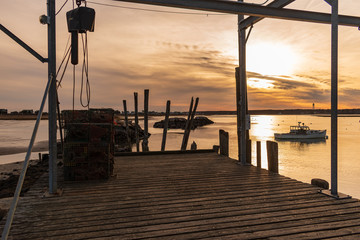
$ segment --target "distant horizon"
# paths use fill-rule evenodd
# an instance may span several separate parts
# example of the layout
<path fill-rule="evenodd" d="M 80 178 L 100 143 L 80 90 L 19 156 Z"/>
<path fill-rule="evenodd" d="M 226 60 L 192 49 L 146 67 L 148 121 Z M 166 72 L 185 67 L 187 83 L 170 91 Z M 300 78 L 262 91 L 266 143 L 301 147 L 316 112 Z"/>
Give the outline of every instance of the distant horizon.
<path fill-rule="evenodd" d="M 249 109 L 249 111 L 331 111 L 331 109 L 329 108 L 314 108 L 316 109 L 308 108 L 291 108 L 277 109 L 265 108 L 263 109 Z M 3 110 L 8 110 L 8 114 L 10 114 L 16 112 L 20 113 L 22 111 L 32 110 L 34 113 L 39 110 L 37 109 L 26 109 L 14 110 L 10 110 L 6 108 L 0 108 L 0 110 L 5 109 Z M 197 112 L 236 112 L 236 108 L 235 110 L 197 110 Z M 346 108 L 340 109 L 339 107 L 338 111 L 342 111 L 347 110 L 347 111 L 356 110 L 360 111 L 360 108 Z M 173 110 L 175 111 L 171 111 L 171 113 L 185 113 L 189 111 L 181 111 Z M 166 111 L 153 111 L 150 107 L 149 112 L 162 113 Z M 124 109 L 117 109 L 109 108 L 122 113 Z M 132 113 L 134 110 L 128 108 L 128 112 Z M 139 113 L 142 113 L 143 109 L 139 108 Z M 68 110 L 73 110 L 71 109 L 61 109 L 61 111 Z M 77 110 L 88 110 L 86 109 L 74 109 Z M 44 113 L 47 113 L 47 110 L 44 110 Z M 92 109 L 99 109 L 97 108 L 89 108 Z M 104 107 L 105 109 L 108 107 Z"/>

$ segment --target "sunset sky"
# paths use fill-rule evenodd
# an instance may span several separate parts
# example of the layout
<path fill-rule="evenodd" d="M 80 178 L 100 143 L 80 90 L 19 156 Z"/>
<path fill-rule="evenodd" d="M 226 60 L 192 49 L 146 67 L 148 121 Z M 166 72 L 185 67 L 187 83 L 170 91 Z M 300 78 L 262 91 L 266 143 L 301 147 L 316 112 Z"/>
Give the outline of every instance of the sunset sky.
<path fill-rule="evenodd" d="M 88 7 L 94 8 L 96 12 L 95 32 L 88 33 L 89 55 L 89 78 L 91 86 L 91 100 L 90 107 L 109 107 L 122 110 L 122 100 L 126 99 L 129 105 L 128 109 L 133 111 L 133 92 L 139 92 L 139 109 L 143 108 L 143 89 L 150 88 L 150 110 L 165 111 L 166 100 L 172 100 L 172 111 L 186 111 L 192 96 L 200 98 L 199 110 L 235 110 L 235 68 L 238 63 L 237 32 L 237 16 L 232 15 L 135 4 L 106 0 L 88 0 Z M 307 23 L 282 20 L 265 19 L 254 26 L 247 45 L 247 57 L 249 109 L 311 108 L 314 102 L 316 108 L 330 108 L 330 25 Z M 25 109 L 38 109 L 47 80 L 47 64 L 41 63 L 0 31 L 0 108 L 7 108 L 11 111 Z M 13 0 L 0 2 L 0 22 L 44 57 L 47 57 L 47 27 L 39 23 L 39 16 L 46 13 L 46 0 Z M 360 108 L 360 31 L 353 27 L 339 27 L 339 108 Z M 61 62 L 69 35 L 67 31 L 65 13 L 73 8 L 72 0 L 69 0 L 62 11 L 57 16 L 57 67 Z M 73 88 L 72 69 L 70 63 L 59 91 L 61 109 L 68 109 L 72 108 L 72 94 Z M 323 0 L 297 0 L 287 8 L 331 13 L 331 7 Z M 340 1 L 340 14 L 360 16 L 360 1 L 355 0 Z M 81 109 L 80 100 L 81 63 L 77 67 L 75 104 L 76 108 Z M 57 11 L 66 0 L 56 0 Z M 244 0 L 248 3 L 261 3 L 265 0 Z M 118 7 L 100 5 L 95 3 L 114 5 Z M 156 11 L 144 11 L 139 9 L 158 10 Z"/>

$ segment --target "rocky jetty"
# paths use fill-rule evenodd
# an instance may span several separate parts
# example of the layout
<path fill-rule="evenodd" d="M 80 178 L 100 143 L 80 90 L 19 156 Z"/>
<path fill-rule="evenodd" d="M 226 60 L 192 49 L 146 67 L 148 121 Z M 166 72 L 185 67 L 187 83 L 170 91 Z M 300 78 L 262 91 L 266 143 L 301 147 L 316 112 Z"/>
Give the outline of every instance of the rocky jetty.
<path fill-rule="evenodd" d="M 5 216 L 7 212 L 10 207 L 17 185 L 18 180 L 23 166 L 23 162 L 14 162 L 16 163 L 1 164 L 0 167 L 0 221 Z M 43 160 L 31 160 L 25 177 L 22 189 L 20 196 L 23 196 L 37 180 L 46 172 L 48 172 L 48 159 L 43 158 Z M 61 167 L 61 163 L 57 165 Z"/>
<path fill-rule="evenodd" d="M 115 133 L 115 139 L 116 151 L 124 152 L 125 151 L 130 151 L 128 148 L 126 129 L 125 123 L 122 121 L 114 125 Z M 136 130 L 135 124 L 130 121 L 129 122 L 129 134 L 131 142 L 132 143 L 136 143 L 135 128 Z M 139 126 L 138 125 L 139 139 L 139 140 L 143 140 L 144 138 L 144 130 Z M 149 137 L 152 134 L 148 133 Z"/>
<path fill-rule="evenodd" d="M 175 117 L 177 118 L 169 118 L 169 122 L 168 127 L 170 129 L 185 129 L 186 124 L 186 120 L 185 118 L 181 118 Z M 192 129 L 203 126 L 211 124 L 215 123 L 214 122 L 206 117 L 201 116 L 199 117 L 195 117 L 195 120 L 194 118 Z M 156 128 L 164 128 L 164 120 L 161 120 L 161 121 L 154 123 L 153 127 Z"/>

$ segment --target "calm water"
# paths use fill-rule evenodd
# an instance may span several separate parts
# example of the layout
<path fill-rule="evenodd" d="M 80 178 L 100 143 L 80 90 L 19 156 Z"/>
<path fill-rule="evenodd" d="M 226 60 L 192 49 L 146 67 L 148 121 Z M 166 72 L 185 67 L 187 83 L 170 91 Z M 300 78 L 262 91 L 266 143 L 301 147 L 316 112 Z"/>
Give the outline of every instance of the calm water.
<path fill-rule="evenodd" d="M 265 115 L 261 116 L 251 116 L 251 123 L 250 138 L 254 141 L 262 141 L 262 166 L 267 169 L 267 163 L 265 145 L 265 140 L 274 140 L 274 132 L 289 132 L 289 125 L 296 125 L 299 121 L 304 122 L 312 129 L 327 129 L 328 140 L 304 143 L 283 141 L 279 142 L 279 170 L 280 174 L 305 182 L 310 183 L 312 178 L 321 178 L 327 180 L 330 184 L 330 155 L 331 157 L 330 146 L 331 137 L 330 128 L 330 117 L 320 117 L 305 115 L 285 115 L 274 116 Z M 352 197 L 360 198 L 360 187 L 358 186 L 360 182 L 360 141 L 360 117 L 339 117 L 338 140 L 338 176 L 339 180 L 338 191 L 354 196 Z M 215 124 L 196 129 L 190 134 L 189 144 L 195 141 L 199 148 L 212 148 L 213 145 L 218 145 L 218 130 L 222 129 L 229 132 L 230 142 L 230 157 L 237 159 L 236 116 L 209 116 L 215 123 Z M 167 150 L 176 150 L 180 149 L 182 137 L 182 131 L 174 130 L 170 130 L 167 139 Z M 149 142 L 150 146 L 150 150 L 160 150 L 162 135 L 162 129 L 156 129 L 148 128 L 152 135 Z M 256 143 L 252 143 L 252 163 L 256 165 Z M 156 121 L 164 118 L 160 117 L 149 120 L 149 127 Z"/>
<path fill-rule="evenodd" d="M 8 120 L 0 120 L 0 148 L 13 147 L 28 147 L 32 134 L 35 123 L 35 121 L 30 120 L 26 121 Z M 44 120 L 40 123 L 36 139 L 36 142 L 45 141 L 48 139 L 48 129 L 47 120 Z M 0 164 L 22 161 L 25 159 L 25 153 L 19 153 L 21 154 L 4 155 L 0 155 Z M 32 153 L 33 158 L 38 158 L 37 151 Z"/>
<path fill-rule="evenodd" d="M 304 143 L 298 142 L 289 142 L 285 141 L 279 142 L 279 170 L 280 174 L 305 182 L 310 182 L 312 178 L 321 178 L 327 180 L 330 184 L 330 143 L 331 139 L 330 128 L 330 118 L 304 115 L 292 116 L 272 116 L 265 115 L 261 116 L 251 116 L 251 123 L 250 138 L 254 141 L 262 141 L 262 167 L 267 168 L 266 158 L 265 140 L 274 140 L 274 132 L 289 132 L 289 125 L 296 125 L 300 120 L 313 129 L 327 129 L 328 140 Z M 339 158 L 338 176 L 339 178 L 339 191 L 353 196 L 360 199 L 360 187 L 358 187 L 360 180 L 360 140 L 357 138 L 360 134 L 360 117 L 339 117 Z M 189 145 L 194 141 L 197 143 L 198 149 L 210 148 L 214 145 L 218 145 L 218 130 L 222 129 L 229 132 L 230 140 L 230 157 L 237 159 L 236 116 L 209 116 L 209 118 L 215 122 L 215 124 L 199 128 L 191 132 L 189 141 Z M 35 121 L 0 121 L 0 147 L 27 146 L 29 142 Z M 151 151 L 155 151 L 160 150 L 162 137 L 162 129 L 152 129 L 153 123 L 160 120 L 164 117 L 155 117 L 149 120 L 149 132 L 152 134 L 149 140 L 149 147 Z M 180 149 L 182 138 L 182 130 L 168 130 L 166 150 L 176 150 Z M 37 141 L 42 141 L 47 139 L 47 122 L 42 120 L 37 137 Z M 0 163 L 23 160 L 25 154 L 16 154 L 14 155 L 0 156 Z M 255 145 L 253 142 L 252 151 L 253 164 L 256 164 L 256 152 Z"/>

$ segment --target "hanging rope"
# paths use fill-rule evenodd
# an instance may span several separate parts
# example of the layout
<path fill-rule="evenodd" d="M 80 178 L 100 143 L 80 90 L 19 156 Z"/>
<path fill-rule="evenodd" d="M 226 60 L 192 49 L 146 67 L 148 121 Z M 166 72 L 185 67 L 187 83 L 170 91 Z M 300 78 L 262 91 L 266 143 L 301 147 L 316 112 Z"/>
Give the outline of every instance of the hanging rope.
<path fill-rule="evenodd" d="M 85 31 L 85 34 L 82 34 L 81 36 L 83 47 L 83 57 L 82 74 L 81 83 L 80 98 L 80 102 L 83 107 L 85 107 L 89 108 L 90 102 L 90 85 L 88 73 L 88 49 L 87 38 L 87 34 Z M 85 85 L 86 98 L 86 102 L 84 104 L 83 100 L 83 96 L 84 86 Z M 84 38 L 83 35 L 85 35 L 85 40 L 84 42 Z M 84 74 L 86 79 L 84 80 Z"/>

